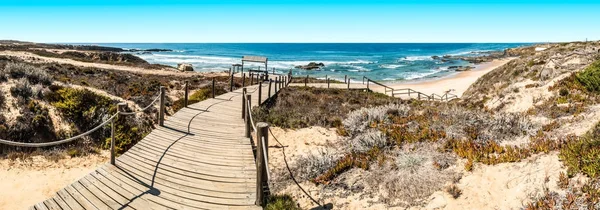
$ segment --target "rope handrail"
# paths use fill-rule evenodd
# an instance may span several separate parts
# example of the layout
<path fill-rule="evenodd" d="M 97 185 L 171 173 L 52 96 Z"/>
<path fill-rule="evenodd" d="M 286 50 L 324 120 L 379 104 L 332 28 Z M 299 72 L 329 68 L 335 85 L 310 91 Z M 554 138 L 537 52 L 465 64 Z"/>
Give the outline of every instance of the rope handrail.
<path fill-rule="evenodd" d="M 36 148 L 43 147 L 54 146 L 66 143 L 79 139 L 88 135 L 92 133 L 101 128 L 110 122 L 111 122 L 119 115 L 132 115 L 140 112 L 144 112 L 157 102 L 160 98 L 160 92 L 159 95 L 147 106 L 137 111 L 133 112 L 118 112 L 114 114 L 107 120 L 103 122 L 97 126 L 87 131 L 76 136 L 71 137 L 66 139 L 50 142 L 38 143 L 30 143 L 14 141 L 0 139 L 0 144 L 11 145 L 9 146 L 27 147 Z"/>
<path fill-rule="evenodd" d="M 269 170 L 267 156 L 265 155 L 263 155 L 263 159 L 264 163 L 266 166 L 267 180 L 271 180 L 270 172 Z M 265 145 L 266 144 L 264 136 L 262 137 L 261 138 L 262 151 L 267 151 Z"/>
<path fill-rule="evenodd" d="M 115 113 L 107 120 L 99 125 L 88 131 L 83 133 L 76 136 L 61 140 L 52 142 L 38 143 L 32 143 L 18 142 L 0 139 L 0 143 L 13 146 L 28 147 L 42 147 L 53 146 L 73 141 L 88 135 L 104 126 L 113 120 L 118 114 L 119 113 Z"/>
<path fill-rule="evenodd" d="M 125 115 L 132 115 L 137 113 L 144 112 L 155 104 L 160 98 L 160 92 L 158 95 L 150 104 L 143 108 L 137 111 L 131 112 L 121 112 L 118 114 Z"/>
<path fill-rule="evenodd" d="M 255 125 L 251 111 L 250 101 L 248 99 L 247 104 L 247 108 L 248 106 L 247 110 L 248 118 L 249 118 L 252 129 L 253 129 L 256 133 L 257 129 Z"/>
<path fill-rule="evenodd" d="M 282 150 L 283 158 L 287 170 L 290 176 L 290 177 L 297 186 L 312 202 L 320 207 L 325 207 L 322 205 L 307 192 L 299 183 L 294 176 L 291 169 L 290 169 L 285 152 L 285 148 L 273 133 L 270 127 L 268 130 L 271 135 L 279 145 Z"/>

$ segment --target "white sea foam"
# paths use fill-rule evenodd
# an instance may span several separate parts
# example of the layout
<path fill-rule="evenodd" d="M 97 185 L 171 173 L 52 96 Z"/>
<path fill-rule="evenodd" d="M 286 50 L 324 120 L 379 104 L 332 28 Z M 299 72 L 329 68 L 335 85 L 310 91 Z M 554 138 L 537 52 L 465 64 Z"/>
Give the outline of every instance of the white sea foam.
<path fill-rule="evenodd" d="M 411 61 L 428 60 L 434 60 L 430 57 L 432 56 L 408 56 L 406 57 L 398 59 L 401 61 Z"/>
<path fill-rule="evenodd" d="M 395 64 L 382 64 L 378 66 L 381 68 L 394 69 L 406 66 L 407 65 Z"/>

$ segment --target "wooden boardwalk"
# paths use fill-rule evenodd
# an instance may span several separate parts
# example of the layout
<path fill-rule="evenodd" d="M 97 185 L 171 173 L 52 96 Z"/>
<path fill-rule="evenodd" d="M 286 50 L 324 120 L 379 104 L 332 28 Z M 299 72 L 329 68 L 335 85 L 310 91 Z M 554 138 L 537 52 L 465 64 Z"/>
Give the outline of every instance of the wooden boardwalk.
<path fill-rule="evenodd" d="M 35 205 L 31 209 L 262 209 L 255 205 L 256 197 L 256 169 L 251 140 L 244 135 L 245 125 L 241 117 L 242 109 L 242 89 L 191 105 L 179 111 L 165 120 L 164 127 L 158 127 L 124 154 L 117 158 L 115 166 L 108 163 L 81 179 L 61 190 L 51 198 Z M 258 103 L 258 85 L 247 87 L 248 94 L 252 94 L 252 107 Z M 268 97 L 268 83 L 263 85 L 262 98 L 264 102 Z M 270 93 L 274 94 L 274 84 Z"/>

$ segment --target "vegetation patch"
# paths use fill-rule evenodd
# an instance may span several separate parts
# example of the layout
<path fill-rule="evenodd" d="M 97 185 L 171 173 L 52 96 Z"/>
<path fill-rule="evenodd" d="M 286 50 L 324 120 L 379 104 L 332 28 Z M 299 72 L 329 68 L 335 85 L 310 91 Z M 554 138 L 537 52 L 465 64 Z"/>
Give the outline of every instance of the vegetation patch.
<path fill-rule="evenodd" d="M 270 123 L 271 125 L 286 128 L 302 128 L 317 125 L 327 127 L 339 127 L 343 118 L 351 111 L 364 107 L 374 106 L 388 104 L 392 102 L 400 102 L 401 100 L 390 97 L 383 94 L 354 90 L 326 89 L 307 87 L 290 87 L 285 88 L 280 91 L 274 100 L 258 108 L 253 110 L 253 115 L 257 121 L 262 121 Z"/>
<path fill-rule="evenodd" d="M 301 210 L 297 203 L 290 195 L 285 194 L 283 195 L 272 195 L 268 197 L 267 204 L 265 208 L 265 210 Z"/>

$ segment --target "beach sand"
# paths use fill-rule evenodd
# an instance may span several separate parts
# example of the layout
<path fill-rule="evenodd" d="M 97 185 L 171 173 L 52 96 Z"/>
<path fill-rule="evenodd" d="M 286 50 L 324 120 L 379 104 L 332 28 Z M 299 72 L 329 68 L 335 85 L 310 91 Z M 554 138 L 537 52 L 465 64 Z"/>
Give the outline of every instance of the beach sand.
<path fill-rule="evenodd" d="M 37 203 L 54 196 L 56 192 L 62 189 L 66 186 L 76 181 L 95 170 L 99 166 L 107 162 L 109 155 L 109 151 L 103 151 L 99 154 L 92 154 L 80 157 L 68 157 L 54 161 L 40 155 L 33 156 L 24 160 L 19 159 L 15 160 L 5 159 L 0 159 L 0 190 L 0 205 L 0 209 L 27 209 L 31 206 Z"/>
<path fill-rule="evenodd" d="M 476 64 L 475 68 L 469 71 L 465 71 L 443 78 L 433 80 L 413 81 L 402 83 L 383 83 L 386 85 L 395 89 L 406 88 L 410 88 L 428 95 L 435 94 L 441 95 L 445 94 L 447 90 L 454 89 L 450 93 L 454 94 L 460 97 L 477 79 L 496 68 L 505 64 L 514 59 L 515 58 L 507 58 L 503 59 L 499 59 L 477 65 Z M 378 92 L 384 92 L 383 87 L 375 85 L 371 88 Z"/>

